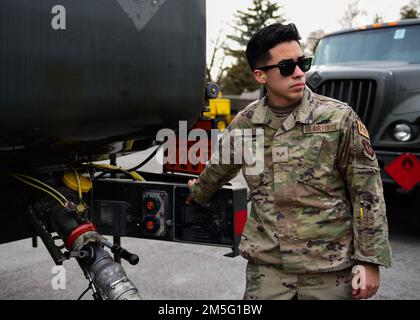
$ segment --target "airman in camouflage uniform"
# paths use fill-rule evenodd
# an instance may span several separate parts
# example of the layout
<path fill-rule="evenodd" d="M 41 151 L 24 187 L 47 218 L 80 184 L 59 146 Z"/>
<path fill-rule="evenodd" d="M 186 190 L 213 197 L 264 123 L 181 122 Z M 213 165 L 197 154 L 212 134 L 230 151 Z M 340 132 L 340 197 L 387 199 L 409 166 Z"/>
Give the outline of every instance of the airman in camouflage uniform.
<path fill-rule="evenodd" d="M 305 86 L 302 99 L 291 114 L 282 123 L 269 107 L 267 96 L 247 107 L 234 118 L 227 129 L 231 132 L 235 129 L 263 129 L 264 139 L 264 170 L 259 174 L 249 174 L 246 169 L 247 163 L 235 164 L 233 158 L 235 150 L 231 148 L 231 161 L 228 165 L 210 161 L 192 188 L 192 197 L 196 203 L 205 203 L 218 188 L 235 176 L 242 169 L 250 192 L 252 207 L 243 234 L 240 246 L 241 255 L 248 260 L 247 273 L 247 289 L 244 297 L 248 299 L 322 298 L 333 299 L 351 298 L 351 267 L 356 264 L 379 265 L 389 267 L 391 263 L 391 252 L 388 240 L 388 230 L 380 171 L 374 152 L 371 147 L 368 131 L 352 108 L 342 102 L 316 94 Z M 232 135 L 224 134 L 223 139 L 232 139 Z"/>

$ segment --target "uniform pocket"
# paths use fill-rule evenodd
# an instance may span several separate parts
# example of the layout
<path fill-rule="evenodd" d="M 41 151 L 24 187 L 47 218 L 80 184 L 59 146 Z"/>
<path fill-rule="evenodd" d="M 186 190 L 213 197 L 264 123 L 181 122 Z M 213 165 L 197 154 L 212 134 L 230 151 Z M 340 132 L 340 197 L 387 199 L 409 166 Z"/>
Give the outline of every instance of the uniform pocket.
<path fill-rule="evenodd" d="M 296 173 L 296 178 L 299 188 L 299 184 L 304 184 L 314 189 L 313 192 L 320 193 L 331 195 L 329 191 L 329 185 L 331 181 L 334 159 L 334 155 L 324 153 L 331 152 L 329 140 L 323 135 L 317 135 L 311 142 L 311 146 L 308 151 L 304 155 L 304 160 L 301 166 Z"/>
<path fill-rule="evenodd" d="M 304 179 L 298 176 L 296 179 L 298 182 L 299 183 L 307 185 L 315 189 L 319 192 L 329 194 L 329 195 L 332 193 L 328 192 L 328 185 L 329 181 L 328 177 L 316 178 L 318 179 L 313 178 L 309 179 L 305 178 Z"/>
<path fill-rule="evenodd" d="M 246 175 L 244 172 L 244 177 L 248 186 L 251 189 L 249 190 L 253 190 L 259 187 L 262 183 L 262 179 L 261 175 Z"/>
<path fill-rule="evenodd" d="M 243 145 L 242 160 L 243 162 L 242 171 L 249 188 L 252 190 L 259 187 L 263 181 L 263 174 L 265 165 L 264 160 L 264 134 L 262 128 L 255 128 L 251 129 L 247 129 L 243 130 Z"/>

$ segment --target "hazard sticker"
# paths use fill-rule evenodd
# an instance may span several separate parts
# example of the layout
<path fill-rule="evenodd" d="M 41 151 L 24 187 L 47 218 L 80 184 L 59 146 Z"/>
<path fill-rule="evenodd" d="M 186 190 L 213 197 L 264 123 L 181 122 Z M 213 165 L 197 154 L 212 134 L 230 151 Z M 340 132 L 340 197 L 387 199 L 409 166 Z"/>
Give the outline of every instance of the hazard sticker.
<path fill-rule="evenodd" d="M 400 155 L 389 164 L 385 168 L 385 172 L 396 182 L 404 189 L 408 191 L 415 187 L 420 181 L 420 162 L 415 155 L 410 153 L 406 153 Z"/>
<path fill-rule="evenodd" d="M 362 136 L 368 139 L 370 139 L 368 130 L 367 130 L 365 126 L 361 121 L 357 121 L 357 125 L 358 133 Z"/>

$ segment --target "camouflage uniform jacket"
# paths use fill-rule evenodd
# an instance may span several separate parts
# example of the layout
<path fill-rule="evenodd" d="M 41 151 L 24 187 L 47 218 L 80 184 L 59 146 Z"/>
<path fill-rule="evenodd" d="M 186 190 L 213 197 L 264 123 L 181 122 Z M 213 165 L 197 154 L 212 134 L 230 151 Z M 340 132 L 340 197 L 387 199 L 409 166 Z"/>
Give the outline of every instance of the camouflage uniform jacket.
<path fill-rule="evenodd" d="M 306 87 L 302 101 L 282 124 L 266 105 L 266 97 L 249 105 L 234 118 L 227 129 L 264 128 L 264 171 L 257 175 L 248 175 L 243 171 L 251 196 L 252 208 L 243 232 L 240 248 L 241 255 L 255 263 L 281 265 L 287 273 L 309 273 L 334 271 L 346 268 L 360 261 L 386 266 L 391 266 L 391 251 L 388 239 L 388 229 L 380 170 L 366 128 L 351 107 L 342 102 L 313 93 Z M 205 203 L 217 189 L 236 175 L 247 164 L 213 164 L 209 162 L 192 189 L 193 200 L 199 203 Z"/>

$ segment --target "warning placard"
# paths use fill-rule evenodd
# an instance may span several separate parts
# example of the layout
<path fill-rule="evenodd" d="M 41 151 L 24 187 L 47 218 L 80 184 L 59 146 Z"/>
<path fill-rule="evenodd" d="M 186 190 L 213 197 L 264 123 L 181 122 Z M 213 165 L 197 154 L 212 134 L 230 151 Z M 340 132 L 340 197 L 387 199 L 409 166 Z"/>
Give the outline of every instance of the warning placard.
<path fill-rule="evenodd" d="M 420 182 L 420 162 L 415 155 L 409 153 L 405 153 L 400 155 L 393 161 L 385 167 L 385 172 L 396 182 L 404 189 L 408 191 L 412 189 L 416 184 Z"/>

